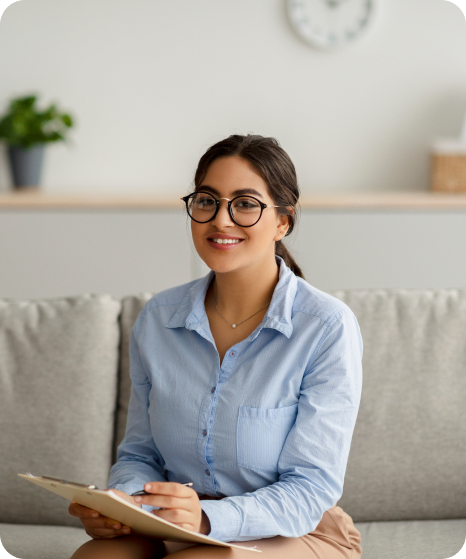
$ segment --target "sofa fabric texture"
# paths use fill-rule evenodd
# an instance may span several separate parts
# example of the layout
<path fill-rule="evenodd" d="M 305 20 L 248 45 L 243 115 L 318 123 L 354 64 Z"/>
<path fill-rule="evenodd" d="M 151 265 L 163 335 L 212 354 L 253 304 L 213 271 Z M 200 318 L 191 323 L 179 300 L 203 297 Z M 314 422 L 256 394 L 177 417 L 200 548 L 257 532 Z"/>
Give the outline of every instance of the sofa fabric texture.
<path fill-rule="evenodd" d="M 137 296 L 131 296 L 125 297 L 122 301 L 122 308 L 120 318 L 121 339 L 119 369 L 118 384 L 118 399 L 116 417 L 116 423 L 115 442 L 113 452 L 113 464 L 117 459 L 117 450 L 118 446 L 123 439 L 125 432 L 129 401 L 131 390 L 131 380 L 129 372 L 129 344 L 132 328 L 138 316 L 145 304 L 154 294 L 144 293 Z"/>
<path fill-rule="evenodd" d="M 348 462 L 343 496 L 338 504 L 357 521 L 379 521 L 466 518 L 466 290 L 362 290 L 333 292 L 352 309 L 359 322 L 364 343 L 362 398 Z"/>
<path fill-rule="evenodd" d="M 80 482 L 94 483 L 105 488 L 111 466 L 120 336 L 118 320 L 121 309 L 121 302 L 109 296 L 90 296 L 34 301 L 0 300 L 0 446 L 2 458 L 0 462 L 0 522 L 81 526 L 80 521 L 67 513 L 68 503 L 61 497 L 42 490 L 18 477 L 18 473 L 30 472 L 34 475 L 48 475 Z"/>
<path fill-rule="evenodd" d="M 361 534 L 363 549 L 362 559 L 447 559 L 457 554 L 465 540 L 466 532 L 466 520 L 438 521 L 378 522 L 354 524 Z M 70 527 L 8 524 L 0 524 L 0 539 L 5 549 L 17 557 L 23 559 L 69 559 L 77 548 L 91 539 L 84 530 Z"/>
<path fill-rule="evenodd" d="M 362 537 L 363 559 L 445 559 L 458 553 L 466 537 L 466 289 L 423 290 L 383 289 L 375 290 L 340 290 L 329 293 L 345 302 L 356 313 L 364 343 L 362 399 L 347 468 L 343 495 L 338 504 L 354 519 Z M 52 476 L 105 487 L 118 445 L 124 435 L 130 391 L 128 348 L 132 325 L 152 294 L 144 293 L 119 300 L 105 294 L 43 300 L 0 300 L 0 477 L 0 538 L 8 552 L 23 559 L 66 559 L 88 538 L 79 520 L 67 514 L 69 502 L 19 478 L 17 472 Z"/>

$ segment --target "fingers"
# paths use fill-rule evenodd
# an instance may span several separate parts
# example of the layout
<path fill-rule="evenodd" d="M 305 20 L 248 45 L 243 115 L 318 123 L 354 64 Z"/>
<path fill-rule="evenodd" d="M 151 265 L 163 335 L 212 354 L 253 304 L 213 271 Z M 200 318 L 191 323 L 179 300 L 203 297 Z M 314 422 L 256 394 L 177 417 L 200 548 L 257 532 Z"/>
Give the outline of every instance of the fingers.
<path fill-rule="evenodd" d="M 152 495 L 148 496 L 144 496 L 139 498 L 140 500 L 137 501 L 138 504 L 147 505 L 167 509 L 186 508 L 188 505 L 189 499 L 184 498 L 180 498 L 168 495 Z M 138 499 L 137 497 L 134 499 Z"/>
<path fill-rule="evenodd" d="M 95 525 L 95 524 L 87 526 L 85 524 L 86 532 L 93 537 L 106 538 L 113 538 L 131 534 L 131 529 L 127 526 L 122 526 L 120 523 L 114 524 L 112 520 L 110 523 L 103 523 L 99 525 Z M 119 528 L 115 528 L 118 524 Z"/>
<path fill-rule="evenodd" d="M 175 496 L 181 498 L 188 498 L 192 496 L 196 492 L 191 488 L 186 486 L 179 483 L 171 482 L 151 482 L 144 485 L 144 490 L 149 493 L 161 495 L 170 495 Z"/>
<path fill-rule="evenodd" d="M 112 538 L 130 534 L 132 529 L 115 520 L 101 515 L 96 511 L 87 507 L 72 502 L 69 507 L 70 514 L 79 518 L 86 530 L 87 534 L 94 538 Z"/>
<path fill-rule="evenodd" d="M 170 509 L 168 510 L 156 510 L 152 511 L 154 515 L 186 529 L 193 530 L 193 515 L 190 511 L 182 509 Z"/>
<path fill-rule="evenodd" d="M 192 489 L 178 483 L 168 482 L 152 482 L 144 485 L 144 490 L 152 495 L 134 497 L 135 503 L 160 507 L 163 508 L 185 508 L 187 505 L 187 500 L 195 498 L 198 499 L 197 493 Z"/>
<path fill-rule="evenodd" d="M 69 509 L 69 513 L 73 516 L 81 518 L 93 518 L 91 517 L 97 518 L 100 514 L 94 510 L 74 502 L 71 502 Z"/>
<path fill-rule="evenodd" d="M 170 522 L 180 527 L 193 532 L 199 532 L 202 520 L 202 511 L 197 493 L 192 489 L 177 483 L 165 482 L 149 482 L 144 488 L 150 495 L 139 497 L 135 497 L 135 501 L 156 507 L 160 507 L 160 509 L 151 511 L 156 516 Z"/>

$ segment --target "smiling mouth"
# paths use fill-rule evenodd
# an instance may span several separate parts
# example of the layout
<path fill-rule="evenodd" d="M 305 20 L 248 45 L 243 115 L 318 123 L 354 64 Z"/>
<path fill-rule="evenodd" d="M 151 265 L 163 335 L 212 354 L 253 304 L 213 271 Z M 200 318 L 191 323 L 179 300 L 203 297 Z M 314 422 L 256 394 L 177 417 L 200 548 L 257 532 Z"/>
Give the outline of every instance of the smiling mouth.
<path fill-rule="evenodd" d="M 243 239 L 229 239 L 213 238 L 209 238 L 208 240 L 217 244 L 237 244 L 243 241 L 241 240 Z"/>

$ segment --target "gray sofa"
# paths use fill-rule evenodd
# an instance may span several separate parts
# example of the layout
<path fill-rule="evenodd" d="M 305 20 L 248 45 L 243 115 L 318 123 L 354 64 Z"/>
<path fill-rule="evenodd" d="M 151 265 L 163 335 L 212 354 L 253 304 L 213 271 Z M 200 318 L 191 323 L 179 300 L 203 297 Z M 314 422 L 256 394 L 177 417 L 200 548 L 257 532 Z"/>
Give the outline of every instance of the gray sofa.
<path fill-rule="evenodd" d="M 352 516 L 362 535 L 363 559 L 445 559 L 458 553 L 466 539 L 466 290 L 391 290 L 350 290 L 331 293 L 348 304 L 359 319 L 364 343 L 363 394 L 347 470 L 344 492 L 339 505 Z M 0 300 L 0 538 L 8 553 L 23 559 L 66 559 L 88 538 L 78 520 L 67 514 L 68 502 L 17 477 L 17 473 L 54 476 L 104 486 L 124 432 L 130 387 L 128 368 L 128 344 L 131 327 L 150 293 L 118 300 L 110 296 L 89 295 L 49 300 Z"/>

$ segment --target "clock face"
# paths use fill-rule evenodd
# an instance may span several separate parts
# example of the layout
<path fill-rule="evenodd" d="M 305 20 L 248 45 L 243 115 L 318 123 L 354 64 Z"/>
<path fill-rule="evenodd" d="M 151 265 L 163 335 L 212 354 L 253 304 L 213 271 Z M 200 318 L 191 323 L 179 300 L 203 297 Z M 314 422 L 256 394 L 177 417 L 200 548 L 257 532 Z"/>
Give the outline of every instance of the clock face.
<path fill-rule="evenodd" d="M 376 4 L 376 0 L 287 0 L 288 13 L 292 25 L 300 37 L 313 46 L 327 50 L 336 50 L 351 42 L 363 34 L 374 19 Z"/>

